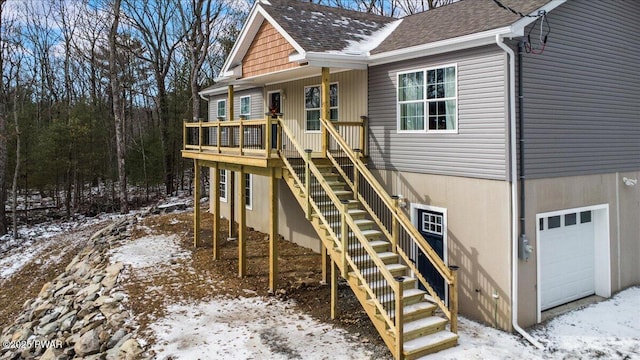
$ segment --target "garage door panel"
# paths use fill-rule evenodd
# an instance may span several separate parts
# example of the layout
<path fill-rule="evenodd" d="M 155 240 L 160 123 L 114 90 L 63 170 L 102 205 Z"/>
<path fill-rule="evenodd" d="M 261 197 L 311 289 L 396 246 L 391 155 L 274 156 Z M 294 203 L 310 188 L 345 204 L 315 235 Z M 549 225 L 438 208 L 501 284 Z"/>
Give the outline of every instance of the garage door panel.
<path fill-rule="evenodd" d="M 587 296 L 595 292 L 595 239 L 593 222 L 565 225 L 563 220 L 562 225 L 555 228 L 541 230 L 539 234 L 540 252 L 540 278 L 541 306 L 543 310 Z"/>

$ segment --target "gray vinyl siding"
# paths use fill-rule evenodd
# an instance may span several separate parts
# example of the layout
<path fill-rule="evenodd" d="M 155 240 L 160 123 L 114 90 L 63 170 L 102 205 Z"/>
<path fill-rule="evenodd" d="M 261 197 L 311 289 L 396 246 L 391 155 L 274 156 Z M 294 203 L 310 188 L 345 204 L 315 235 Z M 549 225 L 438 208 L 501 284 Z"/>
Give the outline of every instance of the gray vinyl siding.
<path fill-rule="evenodd" d="M 234 92 L 234 121 L 240 118 L 240 98 L 246 96 L 251 96 L 251 114 L 248 119 L 256 120 L 265 118 L 265 109 L 263 92 L 263 88 L 255 88 L 251 89 Z M 209 119 L 212 121 L 217 118 L 217 100 L 227 99 L 227 93 L 224 94 L 211 96 L 209 99 Z"/>
<path fill-rule="evenodd" d="M 567 2 L 548 14 L 548 20 L 553 28 L 543 55 L 525 54 L 523 60 L 525 163 L 525 177 L 529 179 L 617 172 L 640 169 L 640 52 L 640 1 L 600 1 L 574 0 Z"/>
<path fill-rule="evenodd" d="M 369 91 L 370 157 L 372 166 L 379 169 L 406 171 L 417 173 L 448 175 L 502 180 L 508 178 L 507 153 L 507 95 L 505 90 L 507 81 L 506 53 L 494 45 L 435 56 L 370 67 L 368 86 Z M 457 64 L 458 96 L 458 134 L 401 133 L 397 132 L 397 73 L 412 70 L 416 70 L 448 64 Z"/>

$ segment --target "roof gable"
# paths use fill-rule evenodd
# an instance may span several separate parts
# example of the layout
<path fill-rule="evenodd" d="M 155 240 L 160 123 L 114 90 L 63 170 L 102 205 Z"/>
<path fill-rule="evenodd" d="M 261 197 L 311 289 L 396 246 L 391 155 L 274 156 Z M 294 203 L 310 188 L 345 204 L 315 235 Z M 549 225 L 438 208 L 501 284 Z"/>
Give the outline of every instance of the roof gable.
<path fill-rule="evenodd" d="M 298 65 L 289 61 L 289 55 L 295 51 L 294 47 L 267 21 L 263 20 L 262 24 L 247 51 L 242 61 L 242 77 L 244 78 L 292 68 Z"/>

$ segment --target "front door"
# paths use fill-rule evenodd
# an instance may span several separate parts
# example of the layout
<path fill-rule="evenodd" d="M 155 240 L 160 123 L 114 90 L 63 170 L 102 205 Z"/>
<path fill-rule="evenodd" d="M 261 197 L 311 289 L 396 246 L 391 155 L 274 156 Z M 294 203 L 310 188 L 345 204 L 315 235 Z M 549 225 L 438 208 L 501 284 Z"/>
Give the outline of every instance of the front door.
<path fill-rule="evenodd" d="M 272 118 L 277 118 L 281 112 L 281 95 L 280 91 L 268 92 L 268 104 L 269 112 Z M 271 145 L 272 149 L 277 148 L 277 124 L 272 124 L 272 134 Z"/>
<path fill-rule="evenodd" d="M 422 209 L 417 209 L 417 226 L 419 231 L 428 243 L 443 260 L 444 255 L 444 235 L 445 229 L 443 213 Z M 425 255 L 421 251 L 417 251 L 418 255 L 418 271 L 422 274 L 438 295 L 442 299 L 446 301 L 445 296 L 445 282 L 443 278 Z M 424 287 L 420 283 L 420 288 L 425 291 Z"/>

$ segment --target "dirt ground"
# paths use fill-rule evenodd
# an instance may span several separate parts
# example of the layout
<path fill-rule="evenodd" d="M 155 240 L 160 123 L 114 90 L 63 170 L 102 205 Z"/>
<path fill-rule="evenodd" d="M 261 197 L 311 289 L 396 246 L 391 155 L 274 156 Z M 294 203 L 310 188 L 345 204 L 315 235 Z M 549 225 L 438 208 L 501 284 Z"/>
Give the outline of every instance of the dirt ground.
<path fill-rule="evenodd" d="M 347 330 L 365 346 L 370 348 L 378 358 L 391 358 L 388 350 L 346 282 L 340 282 L 338 304 L 340 315 L 334 320 L 330 319 L 330 286 L 321 284 L 321 255 L 281 238 L 279 242 L 279 278 L 278 291 L 274 294 L 268 293 L 269 267 L 269 242 L 268 235 L 249 229 L 247 243 L 247 275 L 243 278 L 238 278 L 238 241 L 221 241 L 221 258 L 215 262 L 212 257 L 212 218 L 203 209 L 202 224 L 202 246 L 193 248 L 192 213 L 156 215 L 144 218 L 138 231 L 133 233 L 133 239 L 146 235 L 141 229 L 150 228 L 154 234 L 178 234 L 183 248 L 191 252 L 191 257 L 175 259 L 171 271 L 160 271 L 141 276 L 129 273 L 129 280 L 125 284 L 125 289 L 129 293 L 131 306 L 140 327 L 137 332 L 144 335 L 151 344 L 155 341 L 149 327 L 154 320 L 166 315 L 166 306 L 178 302 L 202 302 L 217 296 L 247 297 L 254 296 L 275 296 L 284 300 L 294 300 L 300 310 L 319 320 Z M 221 226 L 221 237 L 226 239 L 228 232 L 228 222 L 223 218 Z"/>

